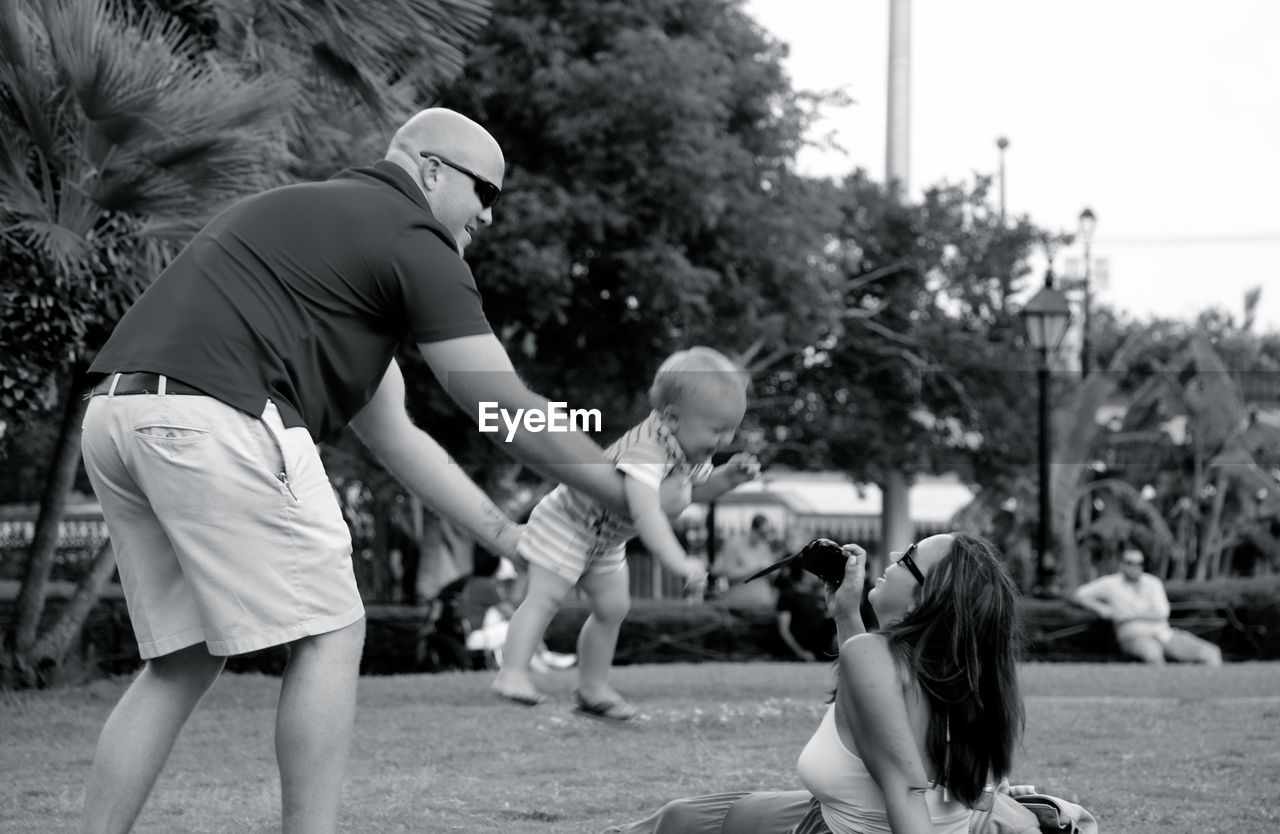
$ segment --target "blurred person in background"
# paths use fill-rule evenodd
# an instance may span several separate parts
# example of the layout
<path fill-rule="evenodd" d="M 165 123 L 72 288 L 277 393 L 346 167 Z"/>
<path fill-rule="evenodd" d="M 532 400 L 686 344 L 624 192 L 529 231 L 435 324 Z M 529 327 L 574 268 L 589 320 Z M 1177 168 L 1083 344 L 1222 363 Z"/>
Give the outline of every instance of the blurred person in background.
<path fill-rule="evenodd" d="M 763 607 L 773 609 L 777 602 L 777 591 L 774 585 L 765 581 L 746 582 L 747 578 L 776 560 L 780 554 L 781 546 L 778 535 L 768 518 L 762 514 L 756 514 L 752 519 L 748 532 L 728 540 L 716 557 L 712 573 L 728 586 L 722 601 L 728 606 L 736 608 Z"/>
<path fill-rule="evenodd" d="M 780 638 L 797 659 L 808 662 L 833 660 L 835 656 L 836 626 L 829 613 L 822 583 L 815 575 L 804 570 L 798 562 L 792 564 L 778 582 L 778 598 L 775 621 Z"/>
<path fill-rule="evenodd" d="M 1163 583 L 1159 578 L 1144 571 L 1145 555 L 1138 548 L 1129 548 L 1122 553 L 1119 572 L 1100 577 L 1077 588 L 1072 597 L 1073 601 L 1112 623 L 1117 641 L 1123 653 L 1147 663 L 1162 664 L 1167 660 L 1215 665 L 1222 665 L 1222 654 L 1219 647 L 1189 632 L 1171 627 L 1169 619 L 1170 607 Z"/>

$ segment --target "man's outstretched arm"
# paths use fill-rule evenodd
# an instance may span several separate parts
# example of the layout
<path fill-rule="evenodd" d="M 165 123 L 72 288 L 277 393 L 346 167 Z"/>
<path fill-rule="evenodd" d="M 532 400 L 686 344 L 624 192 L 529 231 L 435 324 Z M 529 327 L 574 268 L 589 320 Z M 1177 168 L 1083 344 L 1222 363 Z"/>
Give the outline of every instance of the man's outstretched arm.
<path fill-rule="evenodd" d="M 351 422 L 351 426 L 363 442 L 401 483 L 434 511 L 456 522 L 488 549 L 497 554 L 507 556 L 515 555 L 521 528 L 502 512 L 490 499 L 429 435 L 412 424 L 405 407 L 405 386 L 400 368 L 393 359 L 373 397 Z"/>
<path fill-rule="evenodd" d="M 440 341 L 419 343 L 419 350 L 437 378 L 457 405 L 475 422 L 479 423 L 481 403 L 494 403 L 490 411 L 503 408 L 511 415 L 521 409 L 549 414 L 549 400 L 527 388 L 519 378 L 499 340 L 490 333 Z M 552 479 L 589 494 L 616 513 L 629 518 L 622 477 L 604 457 L 602 448 L 585 433 L 578 431 L 530 431 L 518 429 L 511 433 L 511 442 L 506 443 L 507 427 L 502 425 L 496 441 L 514 457 Z"/>

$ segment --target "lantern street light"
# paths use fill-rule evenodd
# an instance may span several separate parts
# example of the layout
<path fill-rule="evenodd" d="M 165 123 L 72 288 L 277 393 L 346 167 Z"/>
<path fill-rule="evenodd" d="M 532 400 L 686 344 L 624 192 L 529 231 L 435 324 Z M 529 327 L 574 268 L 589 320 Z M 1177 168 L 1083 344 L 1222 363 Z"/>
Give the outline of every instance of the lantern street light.
<path fill-rule="evenodd" d="M 1087 207 L 1079 214 L 1079 232 L 1084 246 L 1084 267 L 1083 284 L 1084 292 L 1081 355 L 1081 365 L 1082 377 L 1086 377 L 1090 374 L 1092 363 L 1090 331 L 1091 331 L 1091 244 L 1096 224 L 1096 215 Z"/>
<path fill-rule="evenodd" d="M 1051 427 L 1049 401 L 1049 376 L 1051 356 L 1057 351 L 1066 333 L 1071 317 L 1070 306 L 1065 296 L 1053 287 L 1053 274 L 1051 266 L 1046 272 L 1044 287 L 1028 301 L 1021 313 L 1030 345 L 1038 352 L 1039 434 L 1039 512 L 1036 593 L 1047 596 L 1053 583 L 1054 570 L 1049 564 L 1052 536 L 1052 517 L 1050 489 L 1049 462 L 1051 446 Z"/>

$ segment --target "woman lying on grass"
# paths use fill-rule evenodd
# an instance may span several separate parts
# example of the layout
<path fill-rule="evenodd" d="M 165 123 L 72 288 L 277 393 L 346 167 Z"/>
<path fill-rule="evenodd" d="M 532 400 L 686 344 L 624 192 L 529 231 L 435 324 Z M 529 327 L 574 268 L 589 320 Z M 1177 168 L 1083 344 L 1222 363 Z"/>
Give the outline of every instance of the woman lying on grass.
<path fill-rule="evenodd" d="M 645 820 L 608 830 L 608 834 L 666 834 L 674 832 L 729 834 L 784 834 L 829 831 L 839 834 L 874 834 L 878 832 L 968 832 L 971 810 L 989 783 L 1001 781 L 1010 771 L 1012 751 L 1023 726 L 1023 707 L 1016 676 L 1016 590 L 992 544 L 962 532 L 929 537 L 897 556 L 868 595 L 882 629 L 868 634 L 858 612 L 867 554 L 857 545 L 844 545 L 848 557 L 843 583 L 827 583 L 825 590 L 840 642 L 836 694 L 821 723 L 799 757 L 798 772 L 806 791 L 731 793 L 675 800 Z"/>

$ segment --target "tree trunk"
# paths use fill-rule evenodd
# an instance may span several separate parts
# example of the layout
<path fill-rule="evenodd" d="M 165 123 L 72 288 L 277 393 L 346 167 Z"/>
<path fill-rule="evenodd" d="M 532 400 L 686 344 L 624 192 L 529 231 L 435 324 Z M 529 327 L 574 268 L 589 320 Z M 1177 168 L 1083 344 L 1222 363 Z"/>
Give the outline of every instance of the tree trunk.
<path fill-rule="evenodd" d="M 65 513 L 67 501 L 81 458 L 80 448 L 81 426 L 87 403 L 84 396 L 89 388 L 81 373 L 75 372 L 67 384 L 62 417 L 58 438 L 55 444 L 37 519 L 23 574 L 21 587 L 16 603 L 16 617 L 12 637 L 12 650 L 20 661 L 25 659 L 36 645 L 39 622 L 44 608 L 47 583 L 57 547 L 60 525 Z"/>
<path fill-rule="evenodd" d="M 30 654 L 31 665 L 39 674 L 39 684 L 47 683 L 45 671 L 49 666 L 57 667 L 62 663 L 81 631 L 86 620 L 98 601 L 102 589 L 114 573 L 116 565 L 113 549 L 108 539 L 99 547 L 89 571 L 80 581 L 75 592 L 62 611 L 56 624 L 40 637 Z"/>
<path fill-rule="evenodd" d="M 1050 545 L 1052 562 L 1050 571 L 1054 578 L 1052 586 L 1061 592 L 1066 592 L 1080 584 L 1080 578 L 1083 573 L 1080 563 L 1080 552 L 1077 546 L 1077 531 L 1075 526 L 1078 516 L 1077 509 L 1080 501 L 1081 485 L 1086 467 L 1084 463 L 1071 462 L 1069 458 L 1067 462 L 1055 462 L 1050 464 L 1050 485 L 1052 535 Z"/>

